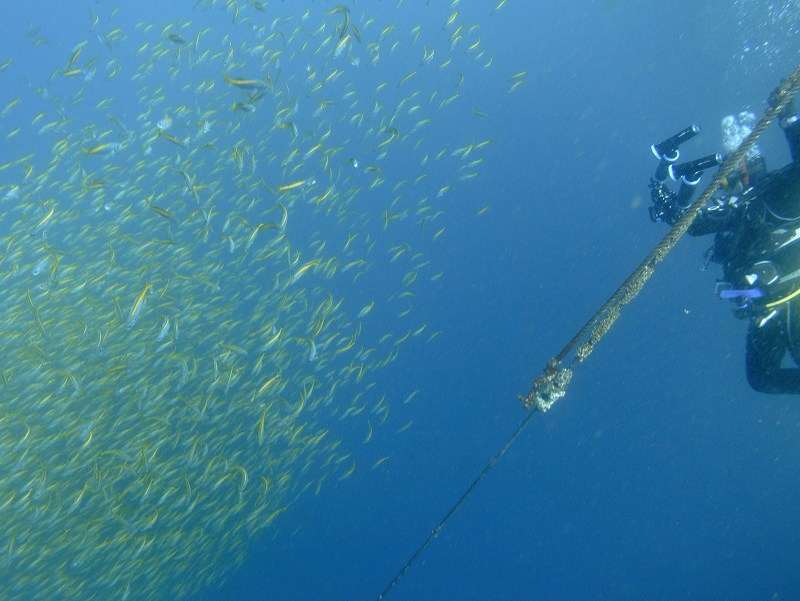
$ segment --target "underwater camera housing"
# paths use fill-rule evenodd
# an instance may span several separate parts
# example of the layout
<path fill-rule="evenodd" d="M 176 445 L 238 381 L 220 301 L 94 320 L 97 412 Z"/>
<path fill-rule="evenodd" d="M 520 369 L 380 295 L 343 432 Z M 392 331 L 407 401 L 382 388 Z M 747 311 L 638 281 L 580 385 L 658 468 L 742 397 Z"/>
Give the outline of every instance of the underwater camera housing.
<path fill-rule="evenodd" d="M 691 204 L 691 198 L 704 170 L 720 165 L 723 160 L 722 154 L 714 154 L 681 164 L 673 164 L 678 155 L 677 148 L 673 148 L 673 153 L 661 158 L 654 177 L 650 183 L 652 204 L 649 210 L 651 220 L 655 222 L 663 221 L 674 225 Z M 681 185 L 677 193 L 669 189 L 665 184 L 667 177 L 675 181 L 680 181 Z M 687 139 L 685 132 L 693 132 L 690 137 L 694 135 L 698 129 L 695 125 L 670 138 L 667 142 L 677 139 L 684 133 L 683 139 Z"/>
<path fill-rule="evenodd" d="M 679 146 L 697 135 L 700 130 L 699 126 L 693 124 L 659 143 L 653 144 L 650 148 L 656 158 L 659 159 L 659 164 L 656 170 L 655 177 L 658 181 L 663 181 L 668 178 L 668 166 L 677 161 L 679 157 Z"/>
<path fill-rule="evenodd" d="M 723 157 L 721 154 L 717 153 L 691 161 L 677 165 L 673 164 L 669 165 L 668 170 L 670 178 L 674 181 L 681 180 L 691 185 L 696 185 L 703 171 L 709 168 L 715 167 L 723 163 Z"/>

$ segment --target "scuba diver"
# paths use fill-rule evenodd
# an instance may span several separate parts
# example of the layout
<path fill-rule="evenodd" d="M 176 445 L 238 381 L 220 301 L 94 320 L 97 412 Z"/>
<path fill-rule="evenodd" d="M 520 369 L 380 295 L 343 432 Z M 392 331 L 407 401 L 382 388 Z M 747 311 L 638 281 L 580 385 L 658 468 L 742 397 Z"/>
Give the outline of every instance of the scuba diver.
<path fill-rule="evenodd" d="M 728 177 L 720 190 L 698 214 L 688 231 L 693 236 L 714 234 L 713 246 L 706 253 L 706 265 L 712 261 L 722 265 L 723 279 L 717 281 L 716 292 L 719 297 L 733 302 L 735 317 L 750 320 L 746 344 L 746 373 L 749 384 L 755 391 L 777 394 L 800 394 L 800 124 L 793 100 L 780 113 L 779 122 L 790 148 L 792 163 L 769 173 L 762 153 L 754 146 L 740 165 L 738 172 Z M 699 128 L 693 125 L 668 139 L 650 148 L 660 162 L 650 183 L 652 204 L 649 208 L 651 220 L 674 225 L 692 204 L 691 199 L 703 171 L 721 164 L 724 156 L 716 154 L 678 165 L 679 145 L 697 135 Z M 723 145 L 727 153 L 734 152 L 752 130 L 756 118 L 751 112 L 723 118 Z M 783 367 L 787 353 L 794 363 L 794 367 Z M 667 181 L 679 182 L 677 192 L 668 186 Z M 769 97 L 774 107 L 777 90 Z"/>

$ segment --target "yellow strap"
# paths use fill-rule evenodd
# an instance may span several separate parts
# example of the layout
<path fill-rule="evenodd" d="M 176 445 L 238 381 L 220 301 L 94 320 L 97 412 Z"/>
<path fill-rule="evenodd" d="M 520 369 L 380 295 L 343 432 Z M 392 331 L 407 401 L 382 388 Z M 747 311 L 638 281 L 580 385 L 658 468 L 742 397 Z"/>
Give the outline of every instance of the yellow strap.
<path fill-rule="evenodd" d="M 789 301 L 800 294 L 800 288 L 797 290 L 783 298 L 766 304 L 765 306 L 769 309 Z"/>

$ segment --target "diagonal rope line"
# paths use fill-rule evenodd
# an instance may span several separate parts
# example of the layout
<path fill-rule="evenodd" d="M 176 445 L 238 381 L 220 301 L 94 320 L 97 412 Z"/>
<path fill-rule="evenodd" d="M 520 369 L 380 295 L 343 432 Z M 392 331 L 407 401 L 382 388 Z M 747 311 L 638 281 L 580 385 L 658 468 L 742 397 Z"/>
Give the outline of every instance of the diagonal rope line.
<path fill-rule="evenodd" d="M 637 297 L 654 272 L 656 265 L 662 261 L 687 231 L 699 212 L 721 185 L 723 180 L 736 168 L 764 131 L 800 89 L 800 64 L 780 88 L 773 104 L 766 109 L 752 131 L 735 152 L 730 155 L 701 195 L 649 254 L 600 308 L 555 357 L 550 360 L 542 373 L 535 381 L 527 396 L 521 398 L 525 410 L 536 407 L 543 411 L 549 409 L 555 401 L 564 396 L 574 368 L 588 358 L 595 346 L 611 328 L 619 316 L 623 307 Z M 574 351 L 573 355 L 566 367 L 561 367 L 562 362 Z"/>
<path fill-rule="evenodd" d="M 535 381 L 528 395 L 520 398 L 525 409 L 530 410 L 520 422 L 503 445 L 411 556 L 379 595 L 376 601 L 383 601 L 441 531 L 452 517 L 510 448 L 537 412 L 544 412 L 559 398 L 564 396 L 574 368 L 591 354 L 594 347 L 612 327 L 623 307 L 637 296 L 651 276 L 657 264 L 662 261 L 687 231 L 700 210 L 720 186 L 723 179 L 732 172 L 768 126 L 788 103 L 800 90 L 800 64 L 790 76 L 780 87 L 774 104 L 767 108 L 750 134 L 733 154 L 729 156 L 703 193 L 633 272 L 556 356 L 551 359 L 542 373 Z M 566 367 L 559 366 L 574 349 L 574 355 Z"/>
<path fill-rule="evenodd" d="M 429 545 L 439 534 L 446 524 L 481 482 L 490 472 L 518 437 L 536 412 L 531 411 L 527 414 L 512 433 L 501 448 L 497 451 L 478 476 L 464 492 L 417 549 L 377 598 L 377 601 L 382 601 Z"/>

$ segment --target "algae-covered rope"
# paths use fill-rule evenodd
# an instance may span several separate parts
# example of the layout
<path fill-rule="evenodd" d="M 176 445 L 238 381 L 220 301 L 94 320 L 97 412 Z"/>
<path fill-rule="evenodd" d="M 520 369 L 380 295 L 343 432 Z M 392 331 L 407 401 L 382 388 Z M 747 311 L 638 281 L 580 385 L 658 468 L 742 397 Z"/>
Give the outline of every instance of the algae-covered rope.
<path fill-rule="evenodd" d="M 636 297 L 653 272 L 655 265 L 663 259 L 686 232 L 699 211 L 721 185 L 722 179 L 736 167 L 766 128 L 800 89 L 800 64 L 791 77 L 783 83 L 773 98 L 774 102 L 764 113 L 752 132 L 728 159 L 700 197 L 637 268 L 556 356 L 550 360 L 544 371 L 535 381 L 527 397 L 521 397 L 525 409 L 547 410 L 556 400 L 564 395 L 575 365 L 586 359 L 603 336 L 608 332 L 619 315 L 622 307 Z M 382 601 L 397 584 L 430 544 L 441 532 L 446 524 L 507 451 L 531 420 L 536 411 L 529 411 L 496 453 L 401 568 L 376 599 Z M 559 366 L 574 348 L 574 356 L 566 367 Z"/>
<path fill-rule="evenodd" d="M 636 298 L 653 273 L 656 265 L 663 260 L 689 228 L 699 212 L 721 185 L 723 181 L 741 162 L 767 127 L 800 89 L 800 64 L 783 84 L 771 98 L 771 103 L 753 129 L 737 150 L 728 157 L 703 193 L 690 207 L 653 250 L 556 356 L 549 361 L 543 372 L 535 381 L 527 396 L 520 398 L 526 410 L 537 409 L 544 411 L 565 394 L 575 366 L 585 360 L 591 353 L 596 345 L 611 328 L 620 314 L 622 307 Z M 574 353 L 567 366 L 561 367 L 562 363 L 574 349 Z"/>

